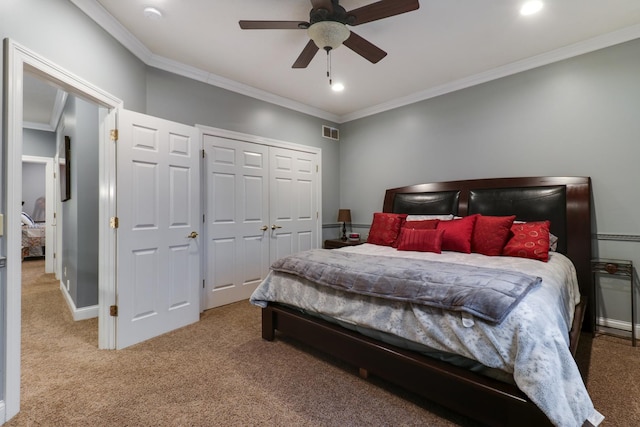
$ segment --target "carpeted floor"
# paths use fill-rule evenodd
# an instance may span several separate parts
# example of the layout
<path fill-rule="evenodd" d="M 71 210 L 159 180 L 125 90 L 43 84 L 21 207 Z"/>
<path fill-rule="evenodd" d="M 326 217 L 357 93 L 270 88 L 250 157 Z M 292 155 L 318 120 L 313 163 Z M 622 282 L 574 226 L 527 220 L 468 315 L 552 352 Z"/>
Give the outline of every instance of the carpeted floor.
<path fill-rule="evenodd" d="M 97 350 L 98 332 L 97 319 L 73 322 L 53 275 L 43 274 L 43 261 L 25 261 L 23 268 L 22 384 L 21 411 L 7 426 L 209 426 L 215 425 L 322 426 L 470 426 L 477 425 L 440 407 L 421 402 L 412 395 L 376 380 L 361 380 L 354 369 L 284 339 L 268 342 L 261 340 L 259 309 L 244 302 L 206 311 L 198 323 L 121 351 Z M 597 408 L 607 417 L 603 426 L 638 426 L 640 419 L 640 357 L 637 349 L 630 346 L 629 341 L 608 337 L 583 336 L 577 360 L 587 373 L 587 385 Z"/>

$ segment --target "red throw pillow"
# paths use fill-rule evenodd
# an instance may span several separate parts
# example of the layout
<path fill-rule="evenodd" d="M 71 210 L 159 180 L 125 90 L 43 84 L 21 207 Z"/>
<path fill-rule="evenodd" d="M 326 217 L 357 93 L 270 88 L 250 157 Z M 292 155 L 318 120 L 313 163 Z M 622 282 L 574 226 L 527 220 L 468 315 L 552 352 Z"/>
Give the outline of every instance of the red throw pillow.
<path fill-rule="evenodd" d="M 471 253 L 471 239 L 475 223 L 478 215 L 477 214 L 458 219 L 447 221 L 440 221 L 437 226 L 437 229 L 444 231 L 442 246 L 442 250 L 447 251 L 453 251 L 465 253 Z"/>
<path fill-rule="evenodd" d="M 374 213 L 373 220 L 366 243 L 370 243 L 378 245 L 392 246 L 397 239 L 401 228 L 408 214 L 378 213 Z"/>
<path fill-rule="evenodd" d="M 537 222 L 530 222 L 513 224 L 511 228 L 512 236 L 503 249 L 503 255 L 517 257 L 521 257 L 535 259 L 547 262 L 549 258 L 549 235 L 550 221 L 539 221 Z"/>
<path fill-rule="evenodd" d="M 497 256 L 501 255 L 504 247 L 508 239 L 511 228 L 515 219 L 515 215 L 511 216 L 488 216 L 478 215 L 472 235 L 471 250 L 473 252 L 490 256 Z"/>
<path fill-rule="evenodd" d="M 403 224 L 403 228 L 418 229 L 436 229 L 437 226 L 440 220 L 436 219 L 431 220 L 425 220 L 411 221 L 407 221 Z"/>
<path fill-rule="evenodd" d="M 442 240 L 444 232 L 442 230 L 432 229 L 415 229 L 404 227 L 401 230 L 399 239 L 398 250 L 405 251 L 415 251 L 441 253 Z"/>

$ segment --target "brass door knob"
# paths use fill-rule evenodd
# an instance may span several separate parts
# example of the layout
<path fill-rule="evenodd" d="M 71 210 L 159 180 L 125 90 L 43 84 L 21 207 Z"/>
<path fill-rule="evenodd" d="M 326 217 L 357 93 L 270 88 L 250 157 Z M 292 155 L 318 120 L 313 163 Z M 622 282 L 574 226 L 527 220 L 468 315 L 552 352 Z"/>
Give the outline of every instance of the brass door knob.
<path fill-rule="evenodd" d="M 268 230 L 268 226 L 264 225 L 260 228 L 261 231 L 265 231 Z"/>
<path fill-rule="evenodd" d="M 193 231 L 186 237 L 193 239 L 195 239 L 198 235 L 198 233 L 194 231 Z"/>
<path fill-rule="evenodd" d="M 276 225 L 275 224 L 271 226 L 271 229 L 274 230 L 282 228 L 282 226 Z"/>

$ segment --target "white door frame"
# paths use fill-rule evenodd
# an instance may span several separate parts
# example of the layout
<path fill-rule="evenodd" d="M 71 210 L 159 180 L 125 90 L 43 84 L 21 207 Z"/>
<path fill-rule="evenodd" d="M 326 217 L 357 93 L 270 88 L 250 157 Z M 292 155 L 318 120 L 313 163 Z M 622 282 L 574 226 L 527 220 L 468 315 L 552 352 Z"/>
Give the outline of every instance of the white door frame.
<path fill-rule="evenodd" d="M 47 202 L 45 224 L 45 243 L 49 246 L 49 250 L 45 250 L 45 273 L 54 273 L 53 254 L 56 251 L 54 243 L 55 242 L 53 224 L 54 226 L 54 213 L 56 210 L 57 202 L 55 198 L 55 186 L 56 180 L 53 179 L 54 175 L 54 158 L 34 156 L 22 155 L 22 162 L 25 163 L 45 164 L 45 197 Z"/>
<path fill-rule="evenodd" d="M 108 314 L 109 306 L 115 302 L 115 234 L 109 227 L 108 217 L 115 215 L 115 145 L 107 143 L 104 139 L 113 123 L 105 123 L 105 109 L 122 108 L 122 101 L 24 47 L 10 39 L 4 39 L 5 67 L 5 126 L 4 143 L 6 156 L 3 163 L 6 173 L 5 251 L 6 261 L 6 299 L 1 303 L 0 312 L 6 313 L 6 329 L 5 342 L 0 344 L 6 353 L 0 357 L 6 363 L 2 370 L 5 375 L 3 387 L 5 401 L 0 403 L 0 424 L 16 415 L 20 410 L 21 298 L 21 237 L 20 220 L 22 188 L 23 75 L 27 71 L 55 84 L 69 93 L 80 96 L 102 107 L 101 112 L 99 162 L 99 213 L 99 344 L 100 348 L 114 348 L 115 322 Z"/>

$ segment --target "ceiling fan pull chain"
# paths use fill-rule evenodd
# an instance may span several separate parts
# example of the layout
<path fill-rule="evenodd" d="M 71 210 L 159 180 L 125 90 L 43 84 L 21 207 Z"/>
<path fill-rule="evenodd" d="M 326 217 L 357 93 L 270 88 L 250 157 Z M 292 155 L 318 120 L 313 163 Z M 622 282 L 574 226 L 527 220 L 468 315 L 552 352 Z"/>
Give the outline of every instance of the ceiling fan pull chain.
<path fill-rule="evenodd" d="M 331 71 L 332 73 L 331 66 L 331 49 L 327 49 L 327 76 L 329 81 L 329 85 L 332 86 L 332 80 Z"/>

